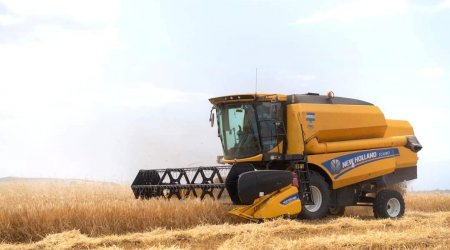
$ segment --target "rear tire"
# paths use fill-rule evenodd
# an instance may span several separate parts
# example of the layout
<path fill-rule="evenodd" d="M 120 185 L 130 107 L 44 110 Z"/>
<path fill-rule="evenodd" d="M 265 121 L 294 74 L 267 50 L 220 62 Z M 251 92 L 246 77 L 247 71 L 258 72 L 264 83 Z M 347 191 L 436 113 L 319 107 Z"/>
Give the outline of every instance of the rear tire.
<path fill-rule="evenodd" d="M 398 191 L 392 190 L 382 190 L 376 195 L 373 206 L 373 211 L 375 218 L 400 218 L 404 215 L 405 209 L 405 205 L 404 200 L 402 196 Z"/>
<path fill-rule="evenodd" d="M 315 172 L 310 172 L 310 184 L 314 202 L 314 205 L 302 205 L 302 210 L 298 218 L 307 219 L 319 219 L 327 216 L 329 211 L 328 210 L 330 202 L 330 192 L 329 185 L 321 175 Z"/>
<path fill-rule="evenodd" d="M 338 207 L 330 207 L 328 212 L 330 215 L 337 216 L 343 216 L 345 212 L 345 206 L 342 206 Z"/>

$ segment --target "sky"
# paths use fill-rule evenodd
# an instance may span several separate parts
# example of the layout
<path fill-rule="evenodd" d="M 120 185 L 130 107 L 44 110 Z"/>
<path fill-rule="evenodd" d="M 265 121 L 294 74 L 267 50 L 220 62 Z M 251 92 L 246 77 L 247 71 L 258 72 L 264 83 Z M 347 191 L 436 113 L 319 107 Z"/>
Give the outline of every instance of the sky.
<path fill-rule="evenodd" d="M 255 68 L 259 68 L 257 92 L 296 93 L 316 92 L 324 94 L 331 90 L 338 96 L 361 99 L 375 104 L 381 108 L 387 118 L 409 120 L 414 127 L 416 135 L 424 148 L 419 154 L 418 177 L 410 186 L 414 190 L 450 189 L 450 156 L 447 145 L 450 140 L 450 56 L 450 1 L 400 0 L 327 1 L 251 0 L 229 1 L 196 1 L 44 0 L 38 1 L 0 0 L 0 176 L 75 178 L 131 183 L 139 169 L 182 167 L 212 164 L 222 152 L 216 128 L 210 128 L 208 120 L 211 106 L 207 99 L 218 95 L 255 92 Z"/>

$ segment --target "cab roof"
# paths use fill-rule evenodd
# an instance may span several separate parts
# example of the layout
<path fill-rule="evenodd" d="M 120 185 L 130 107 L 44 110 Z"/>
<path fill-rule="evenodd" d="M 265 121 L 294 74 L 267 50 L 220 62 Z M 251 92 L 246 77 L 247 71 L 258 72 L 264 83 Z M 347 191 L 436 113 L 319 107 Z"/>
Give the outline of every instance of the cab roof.
<path fill-rule="evenodd" d="M 260 93 L 256 94 L 239 94 L 223 96 L 211 98 L 208 100 L 214 105 L 216 105 L 222 103 L 238 102 L 249 101 L 286 101 L 286 95 L 282 94 L 273 94 Z"/>
<path fill-rule="evenodd" d="M 341 97 L 330 97 L 326 95 L 320 95 L 316 93 L 296 94 L 287 95 L 283 94 L 257 93 L 259 94 L 239 94 L 223 96 L 211 98 L 209 100 L 213 105 L 217 105 L 221 103 L 243 102 L 256 101 L 265 101 L 269 102 L 280 101 L 284 101 L 288 104 L 302 103 L 321 104 L 331 104 L 354 105 L 374 105 L 368 102 L 356 99 Z"/>

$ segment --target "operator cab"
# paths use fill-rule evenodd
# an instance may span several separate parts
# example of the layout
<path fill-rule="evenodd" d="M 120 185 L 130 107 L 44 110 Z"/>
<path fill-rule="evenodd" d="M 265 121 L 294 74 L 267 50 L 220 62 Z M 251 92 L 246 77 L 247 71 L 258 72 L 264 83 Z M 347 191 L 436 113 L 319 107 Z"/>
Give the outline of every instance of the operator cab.
<path fill-rule="evenodd" d="M 285 140 L 285 103 L 286 97 L 283 95 L 274 95 L 258 94 L 256 95 L 239 95 L 220 97 L 209 99 L 216 110 L 219 137 L 221 138 L 224 155 L 223 161 L 226 163 L 243 162 L 257 162 L 264 161 L 268 154 L 276 155 L 283 154 Z"/>

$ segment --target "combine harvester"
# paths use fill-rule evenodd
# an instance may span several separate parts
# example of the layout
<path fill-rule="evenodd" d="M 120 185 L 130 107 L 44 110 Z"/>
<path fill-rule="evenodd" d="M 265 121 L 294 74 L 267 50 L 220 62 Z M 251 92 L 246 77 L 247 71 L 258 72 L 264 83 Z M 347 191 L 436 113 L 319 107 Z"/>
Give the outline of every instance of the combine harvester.
<path fill-rule="evenodd" d="M 209 99 L 213 106 L 210 118 L 212 127 L 217 116 L 218 133 L 222 143 L 224 155 L 217 160 L 224 165 L 192 168 L 140 170 L 131 186 L 136 198 L 167 197 L 165 198 L 206 197 L 221 198 L 226 188 L 230 199 L 236 206 L 230 213 L 253 221 L 281 216 L 298 217 L 308 219 L 317 219 L 331 214 L 336 215 L 343 214 L 346 206 L 372 206 L 376 218 L 399 218 L 404 214 L 405 206 L 402 194 L 391 188 L 395 184 L 417 178 L 417 153 L 422 147 L 414 135 L 413 129 L 407 121 L 387 120 L 379 108 L 368 102 L 347 98 L 337 97 L 332 92 L 324 96 L 313 93 L 288 95 L 278 94 L 249 94 L 225 96 Z"/>

